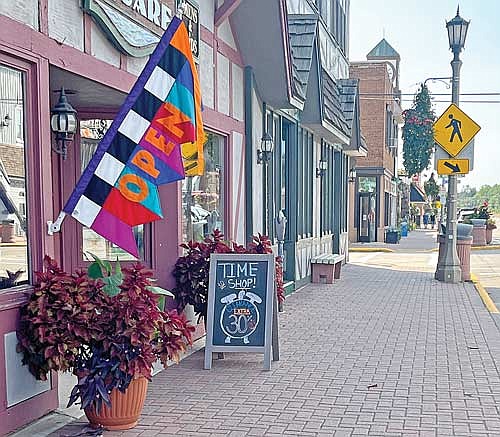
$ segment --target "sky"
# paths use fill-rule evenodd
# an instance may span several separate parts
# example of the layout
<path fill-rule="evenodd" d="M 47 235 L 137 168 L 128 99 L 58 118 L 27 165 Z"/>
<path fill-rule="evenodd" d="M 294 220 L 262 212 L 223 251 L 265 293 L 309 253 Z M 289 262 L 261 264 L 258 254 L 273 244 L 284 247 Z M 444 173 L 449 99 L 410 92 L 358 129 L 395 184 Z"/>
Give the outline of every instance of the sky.
<path fill-rule="evenodd" d="M 366 61 L 366 54 L 384 37 L 401 55 L 400 76 L 400 86 L 402 93 L 414 94 L 425 79 L 431 77 L 451 77 L 451 60 L 453 56 L 449 48 L 445 23 L 456 15 L 457 0 L 351 0 L 349 61 Z M 461 93 L 500 93 L 500 27 L 497 22 L 500 12 L 500 0 L 461 0 L 460 5 L 460 15 L 467 20 L 471 20 L 464 49 L 461 54 L 462 65 L 460 88 Z M 467 185 L 479 187 L 485 184 L 500 184 L 500 103 L 467 103 L 466 100 L 490 100 L 500 102 L 499 96 L 461 96 L 460 108 L 482 127 L 475 139 L 474 170 L 460 181 L 461 188 Z M 431 93 L 448 93 L 450 96 L 435 96 L 434 100 L 451 102 L 451 90 L 444 82 L 426 82 Z M 437 116 L 441 115 L 450 103 L 435 102 L 434 107 Z M 411 105 L 412 96 L 403 96 L 403 110 Z"/>

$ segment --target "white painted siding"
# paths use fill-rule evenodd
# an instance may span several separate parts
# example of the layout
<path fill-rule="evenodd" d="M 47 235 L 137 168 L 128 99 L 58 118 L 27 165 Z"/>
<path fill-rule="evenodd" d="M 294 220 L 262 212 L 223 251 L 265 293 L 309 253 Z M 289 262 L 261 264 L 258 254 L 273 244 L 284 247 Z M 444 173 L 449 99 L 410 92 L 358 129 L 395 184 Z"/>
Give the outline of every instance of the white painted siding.
<path fill-rule="evenodd" d="M 218 27 L 217 32 L 217 34 L 219 38 L 231 47 L 236 50 L 237 48 L 233 35 L 229 21 L 227 19 Z"/>
<path fill-rule="evenodd" d="M 243 69 L 236 64 L 232 64 L 232 85 L 233 107 L 233 118 L 234 118 L 240 121 L 244 121 L 244 78 Z"/>
<path fill-rule="evenodd" d="M 4 15 L 15 20 L 25 24 L 36 30 L 39 30 L 38 21 L 38 10 L 39 12 L 38 0 L 0 0 L 0 15 Z"/>
<path fill-rule="evenodd" d="M 48 22 L 49 36 L 60 42 L 83 51 L 84 44 L 83 12 L 80 8 L 80 4 L 79 0 L 49 0 L 48 5 L 48 11 L 49 17 Z"/>
<path fill-rule="evenodd" d="M 110 42 L 105 35 L 97 25 L 93 21 L 91 24 L 91 54 L 95 57 L 112 65 L 119 68 L 120 64 L 120 53 L 116 49 Z"/>
<path fill-rule="evenodd" d="M 263 176 L 262 169 L 262 165 L 257 165 L 256 154 L 256 149 L 260 147 L 260 143 L 262 136 L 262 104 L 254 89 L 253 94 L 252 108 L 253 110 L 253 136 L 252 140 L 253 154 L 252 170 L 253 176 L 253 203 L 252 207 L 253 213 L 253 234 L 263 231 L 263 184 L 262 180 Z"/>
<path fill-rule="evenodd" d="M 229 61 L 226 57 L 219 53 L 217 53 L 217 110 L 225 115 L 229 115 L 229 103 L 230 99 L 229 78 Z"/>
<path fill-rule="evenodd" d="M 200 83 L 203 101 L 203 105 L 208 107 L 214 110 L 214 66 L 213 51 L 212 47 L 200 40 Z"/>
<path fill-rule="evenodd" d="M 129 56 L 128 58 L 127 56 L 127 71 L 137 76 L 141 73 L 143 69 L 149 58 L 149 56 L 148 56 L 137 58 Z"/>
<path fill-rule="evenodd" d="M 202 0 L 198 2 L 200 9 L 200 24 L 208 29 L 213 32 L 214 30 L 214 18 L 215 4 L 214 0 Z"/>
<path fill-rule="evenodd" d="M 244 152 L 243 135 L 238 132 L 233 132 L 232 153 L 233 151 L 232 168 L 232 173 L 233 177 L 232 184 L 232 206 L 233 210 L 232 214 L 234 226 L 233 236 L 238 243 L 245 243 L 245 178 L 244 165 L 245 159 Z"/>

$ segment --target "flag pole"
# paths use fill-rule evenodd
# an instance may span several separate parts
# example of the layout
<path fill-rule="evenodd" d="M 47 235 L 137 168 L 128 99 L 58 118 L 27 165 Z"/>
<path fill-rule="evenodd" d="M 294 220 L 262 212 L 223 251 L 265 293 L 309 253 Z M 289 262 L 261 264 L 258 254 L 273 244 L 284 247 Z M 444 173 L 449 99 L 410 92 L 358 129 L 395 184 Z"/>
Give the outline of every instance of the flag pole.
<path fill-rule="evenodd" d="M 48 235 L 52 235 L 55 233 L 60 231 L 62 223 L 67 214 L 63 211 L 61 211 L 58 216 L 58 217 L 55 222 L 49 221 L 47 222 L 48 228 Z"/>

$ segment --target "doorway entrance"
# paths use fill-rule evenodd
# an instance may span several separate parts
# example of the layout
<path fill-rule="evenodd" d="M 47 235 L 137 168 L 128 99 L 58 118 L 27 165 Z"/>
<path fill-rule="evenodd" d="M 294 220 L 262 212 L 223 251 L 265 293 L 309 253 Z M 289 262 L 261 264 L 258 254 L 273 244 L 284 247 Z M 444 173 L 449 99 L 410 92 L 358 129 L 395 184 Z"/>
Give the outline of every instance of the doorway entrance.
<path fill-rule="evenodd" d="M 359 193 L 359 206 L 358 229 L 358 241 L 363 242 L 372 242 L 376 241 L 376 197 L 374 193 Z"/>

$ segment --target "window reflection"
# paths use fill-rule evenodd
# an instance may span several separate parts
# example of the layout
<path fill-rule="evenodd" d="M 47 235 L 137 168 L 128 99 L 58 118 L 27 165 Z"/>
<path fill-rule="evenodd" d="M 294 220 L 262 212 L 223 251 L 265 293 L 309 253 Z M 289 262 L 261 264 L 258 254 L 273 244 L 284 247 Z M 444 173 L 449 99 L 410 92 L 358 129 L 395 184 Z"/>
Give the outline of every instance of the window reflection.
<path fill-rule="evenodd" d="M 25 142 L 24 97 L 24 77 L 23 73 L 14 69 L 0 65 L 0 289 L 8 288 L 28 281 L 29 271 L 28 261 L 26 201 Z"/>
<path fill-rule="evenodd" d="M 223 183 L 224 179 L 223 175 L 224 149 L 224 137 L 213 133 L 206 133 L 207 139 L 204 147 L 205 169 L 203 176 L 186 177 L 182 182 L 183 222 L 182 228 L 183 234 L 183 241 L 195 240 L 200 241 L 207 235 L 213 232 L 214 229 L 218 229 L 224 232 L 224 214 Z"/>
<path fill-rule="evenodd" d="M 99 143 L 111 125 L 112 120 L 100 119 L 80 120 L 80 131 L 81 141 L 80 145 L 81 165 L 81 173 L 86 168 L 96 150 Z M 89 228 L 82 227 L 83 239 L 83 260 L 87 259 L 86 253 L 90 252 L 105 260 L 118 260 L 122 261 L 135 260 L 136 258 L 116 245 L 110 242 Z M 144 259 L 144 225 L 140 225 L 133 228 L 133 230 L 139 252 L 140 259 Z"/>

